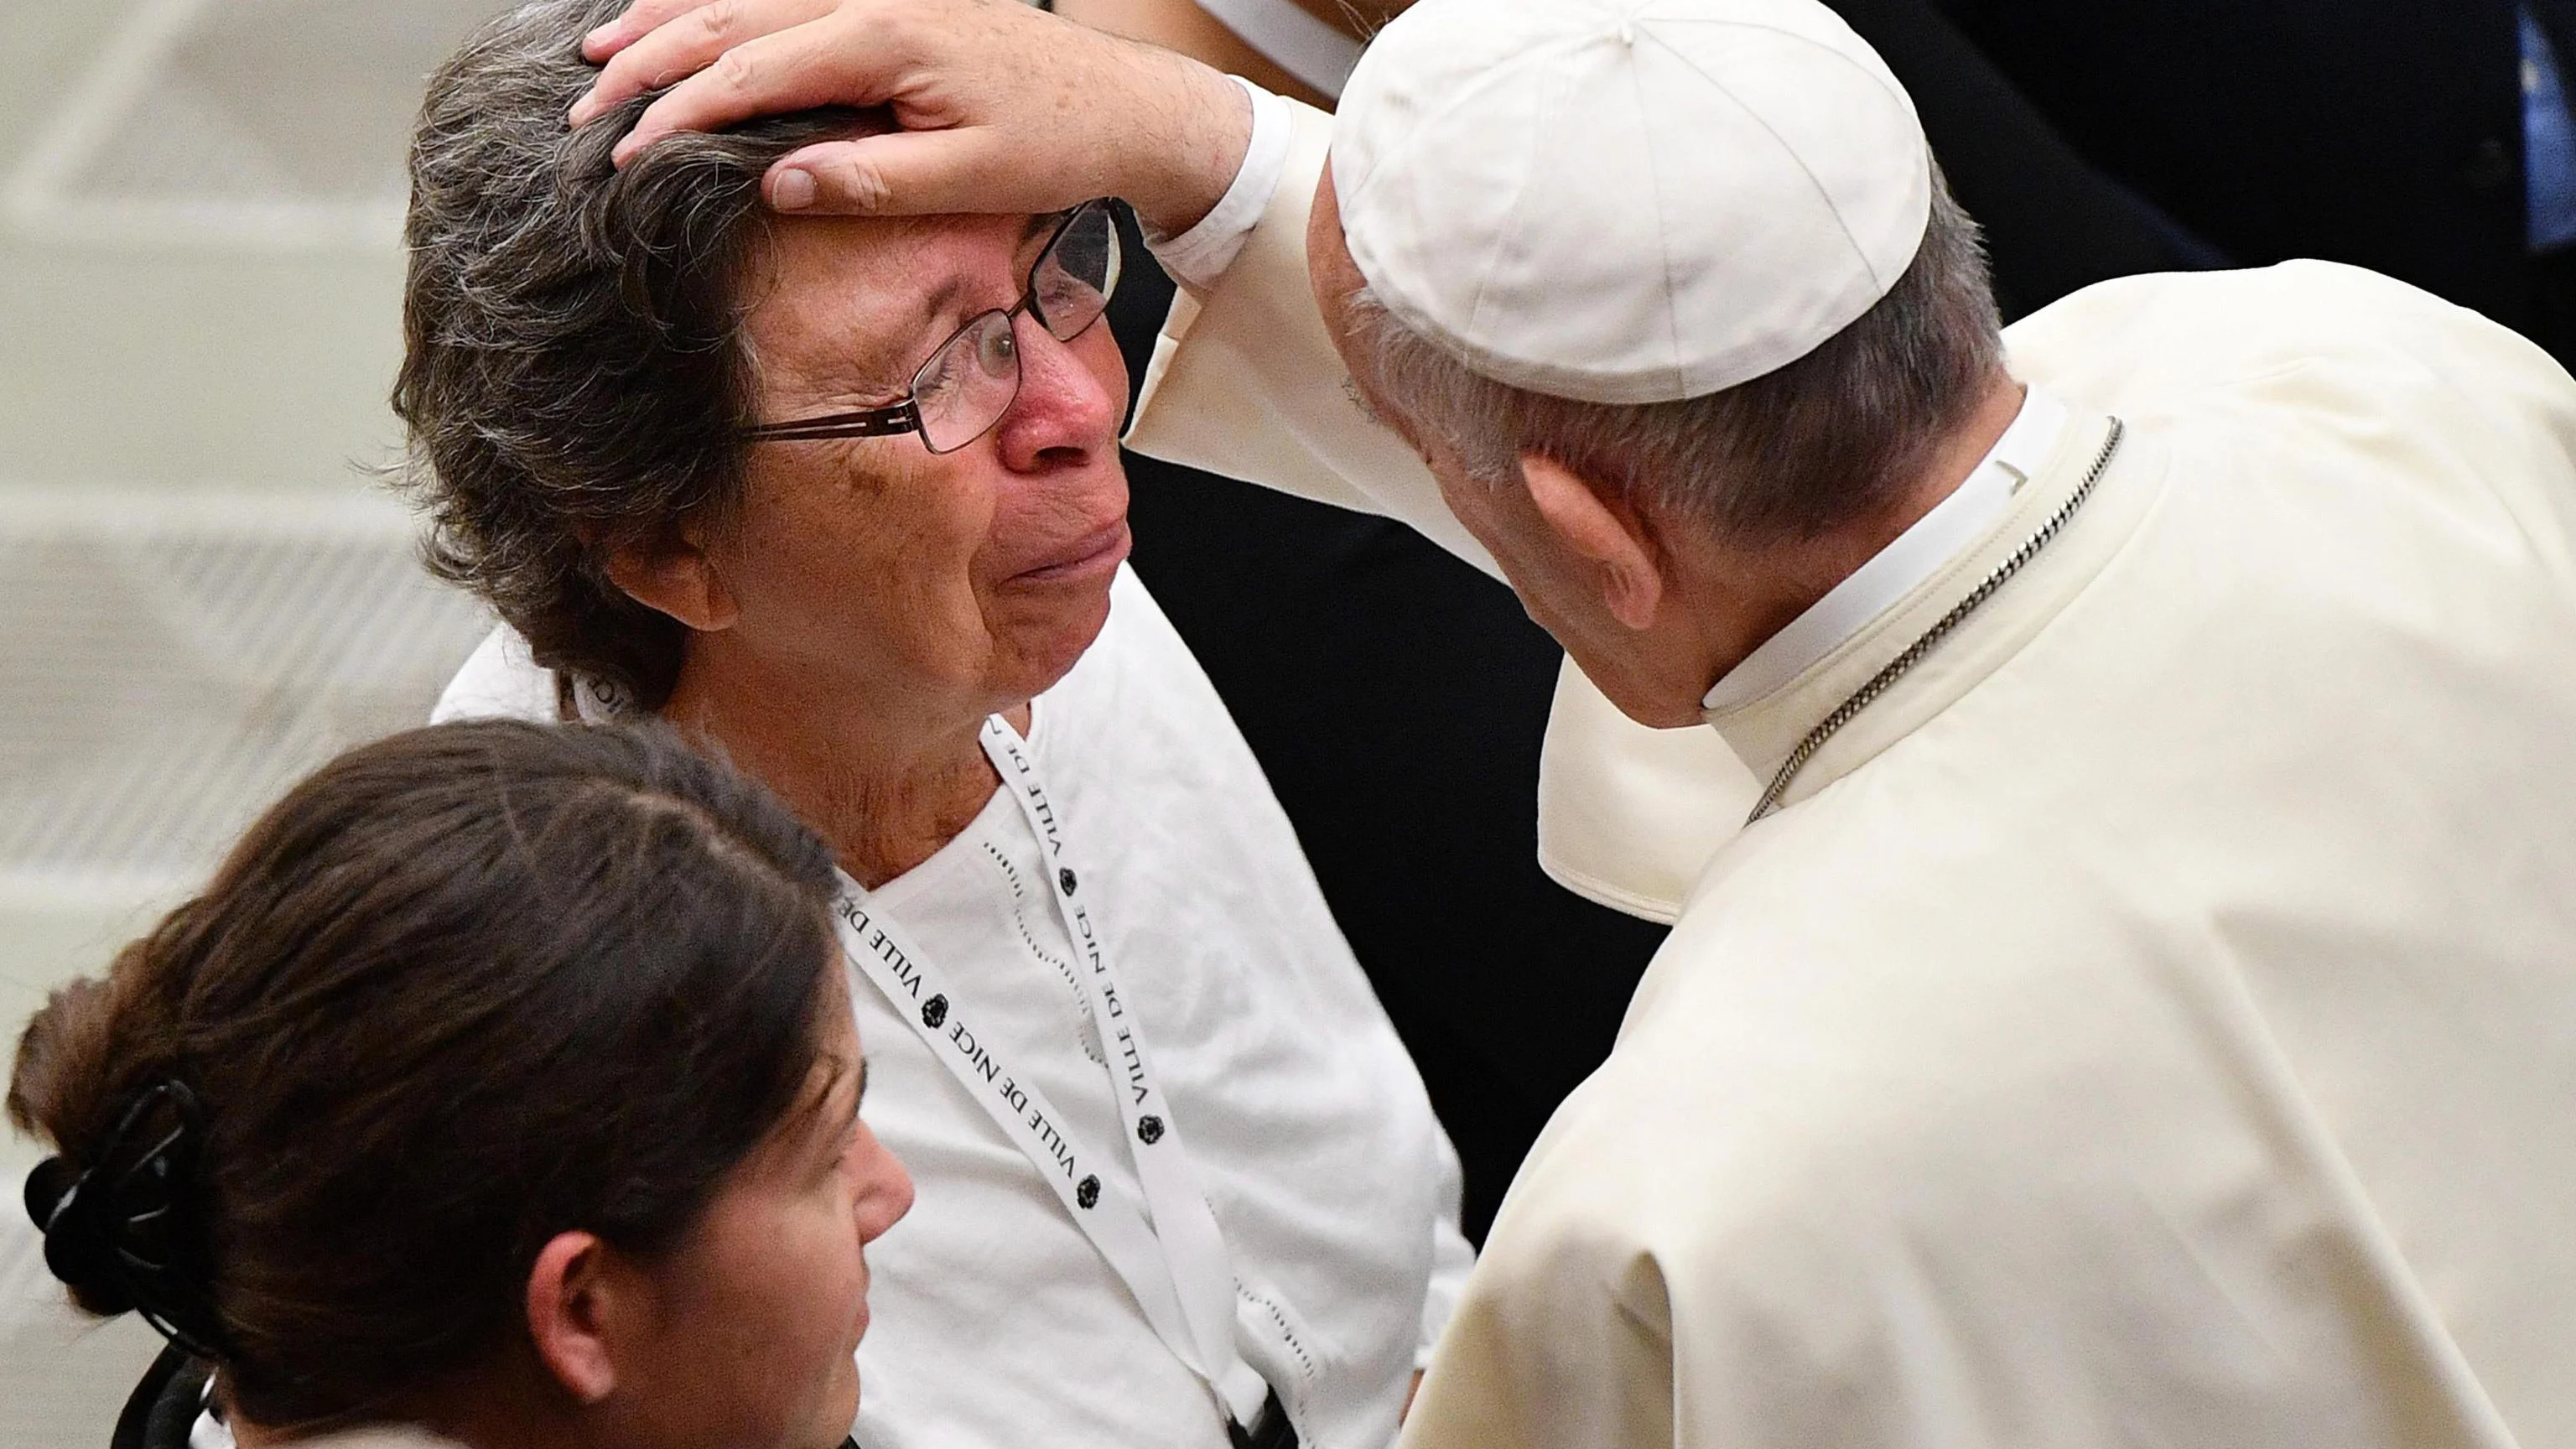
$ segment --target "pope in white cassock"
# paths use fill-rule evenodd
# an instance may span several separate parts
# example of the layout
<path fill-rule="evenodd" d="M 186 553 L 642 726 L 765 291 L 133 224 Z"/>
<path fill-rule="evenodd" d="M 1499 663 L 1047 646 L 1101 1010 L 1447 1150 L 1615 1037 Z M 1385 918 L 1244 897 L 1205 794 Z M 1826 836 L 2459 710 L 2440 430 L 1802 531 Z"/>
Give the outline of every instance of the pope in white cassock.
<path fill-rule="evenodd" d="M 864 142 L 809 158 L 823 206 L 1024 208 L 1046 188 L 1116 182 L 1188 274 L 1132 442 L 1144 450 L 1399 516 L 1505 576 L 1571 653 L 1545 766 L 1543 854 L 1567 885 L 1674 925 L 1608 1064 L 1564 1105 L 1517 1179 L 1408 1423 L 1410 1449 L 1612 1446 L 2542 1446 L 2576 1442 L 2576 384 L 2536 348 L 2483 319 L 2377 275 L 2327 264 L 2110 282 L 1997 333 L 1971 223 L 1948 202 L 1907 98 L 1868 48 L 1811 0 L 1424 0 L 1368 49 L 1333 121 L 1204 75 L 991 6 L 816 0 L 812 23 L 675 93 L 651 128 L 836 93 L 953 129 L 947 151 Z"/>

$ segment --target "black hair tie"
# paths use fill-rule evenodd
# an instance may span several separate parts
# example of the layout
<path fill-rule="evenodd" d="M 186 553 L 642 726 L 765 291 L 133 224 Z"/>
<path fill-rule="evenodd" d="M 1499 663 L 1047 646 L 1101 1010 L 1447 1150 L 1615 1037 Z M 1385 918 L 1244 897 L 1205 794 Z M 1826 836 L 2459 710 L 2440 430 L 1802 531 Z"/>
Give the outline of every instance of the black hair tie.
<path fill-rule="evenodd" d="M 203 1231 L 181 1200 L 195 1183 L 195 1157 L 204 1136 L 204 1112 L 197 1096 L 176 1079 L 166 1078 L 143 1091 L 125 1112 L 89 1170 L 76 1173 L 62 1157 L 49 1157 L 30 1172 L 24 1188 L 28 1215 L 44 1233 L 46 1265 L 56 1278 L 81 1290 L 94 1306 L 108 1313 L 135 1311 L 177 1347 L 199 1358 L 216 1360 L 222 1335 L 202 1263 Z"/>

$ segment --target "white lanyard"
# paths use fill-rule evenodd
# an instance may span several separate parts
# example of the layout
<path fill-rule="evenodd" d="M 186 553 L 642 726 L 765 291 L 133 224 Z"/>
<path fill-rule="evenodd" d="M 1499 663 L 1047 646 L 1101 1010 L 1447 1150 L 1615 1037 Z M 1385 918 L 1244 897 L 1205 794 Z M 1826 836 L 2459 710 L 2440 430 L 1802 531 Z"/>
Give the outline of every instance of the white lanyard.
<path fill-rule="evenodd" d="M 1253 1425 L 1270 1391 L 1266 1381 L 1242 1359 L 1234 1339 L 1235 1282 L 1217 1224 L 1201 1190 L 1143 1041 L 1140 1022 L 1127 1009 L 1101 936 L 1081 897 L 1081 878 L 1067 853 L 1063 825 L 1023 740 L 997 715 L 984 725 L 980 742 L 1039 842 L 1051 895 L 1084 970 L 1077 970 L 1100 1035 L 1145 1200 L 1141 1210 L 1128 1192 L 1105 1185 L 1100 1170 L 1113 1158 L 1083 1143 L 1032 1081 L 1024 1081 L 1006 1065 L 994 1042 L 977 1031 L 963 997 L 896 921 L 872 907 L 864 890 L 843 875 L 834 922 L 846 953 L 999 1127 L 1015 1141 L 1090 1240 L 1130 1289 L 1155 1331 L 1181 1361 L 1209 1385 L 1236 1424 Z"/>

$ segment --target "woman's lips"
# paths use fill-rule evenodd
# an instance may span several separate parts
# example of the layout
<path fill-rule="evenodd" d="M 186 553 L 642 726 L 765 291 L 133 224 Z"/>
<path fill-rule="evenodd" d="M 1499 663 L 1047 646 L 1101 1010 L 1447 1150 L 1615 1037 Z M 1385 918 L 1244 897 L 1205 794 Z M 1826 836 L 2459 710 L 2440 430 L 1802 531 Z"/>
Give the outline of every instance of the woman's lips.
<path fill-rule="evenodd" d="M 1054 583 L 1084 580 L 1095 574 L 1111 572 L 1124 560 L 1130 549 L 1132 541 L 1127 522 L 1122 518 L 1070 544 L 1050 561 L 1014 575 L 1013 582 L 1034 583 Z"/>

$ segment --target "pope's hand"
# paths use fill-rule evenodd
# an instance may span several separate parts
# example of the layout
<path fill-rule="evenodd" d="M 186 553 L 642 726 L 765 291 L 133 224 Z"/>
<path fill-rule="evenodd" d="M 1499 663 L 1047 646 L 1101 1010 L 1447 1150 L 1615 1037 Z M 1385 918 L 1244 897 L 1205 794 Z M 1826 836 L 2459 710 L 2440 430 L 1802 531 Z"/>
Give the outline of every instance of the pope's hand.
<path fill-rule="evenodd" d="M 1071 24 L 1013 0 L 639 0 L 585 40 L 585 55 L 605 64 L 600 78 L 570 113 L 576 126 L 634 95 L 668 85 L 616 150 L 618 162 L 673 131 L 716 129 L 754 117 L 833 104 L 889 108 L 901 129 L 887 135 L 807 147 L 776 162 L 764 183 L 770 204 L 782 210 L 874 215 L 1055 211 L 1099 195 L 1123 196 L 1152 230 L 1177 234 L 1206 214 L 1229 186 L 1249 143 L 1249 100 L 1235 83 L 1195 60 Z"/>

